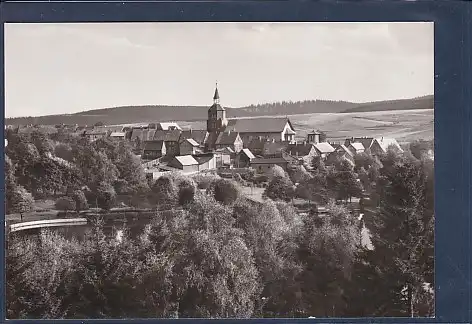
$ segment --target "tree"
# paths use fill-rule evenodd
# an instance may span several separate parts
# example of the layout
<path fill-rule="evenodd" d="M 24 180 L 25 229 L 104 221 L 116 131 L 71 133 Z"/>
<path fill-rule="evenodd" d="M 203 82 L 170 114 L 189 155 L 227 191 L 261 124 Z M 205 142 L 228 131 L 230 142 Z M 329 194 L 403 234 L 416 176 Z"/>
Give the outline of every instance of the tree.
<path fill-rule="evenodd" d="M 190 180 L 186 180 L 181 182 L 180 182 L 178 186 L 179 190 L 178 194 L 179 200 L 179 204 L 182 206 L 188 205 L 189 203 L 193 202 L 196 191 L 196 185 L 194 181 Z"/>
<path fill-rule="evenodd" d="M 104 182 L 101 182 L 96 189 L 95 198 L 97 207 L 107 210 L 111 209 L 114 205 L 116 201 L 116 193 L 113 187 L 113 186 L 108 183 Z"/>
<path fill-rule="evenodd" d="M 275 165 L 270 169 L 269 179 L 271 179 L 275 177 L 287 177 L 287 174 L 283 168 L 277 165 Z"/>
<path fill-rule="evenodd" d="M 235 182 L 230 180 L 224 179 L 219 179 L 214 181 L 212 185 L 214 186 L 210 189 L 213 193 L 215 200 L 222 203 L 226 205 L 230 205 L 234 203 L 240 196 L 240 192 L 239 188 Z"/>
<path fill-rule="evenodd" d="M 290 176 L 290 179 L 295 183 L 301 183 L 305 181 L 308 181 L 311 177 L 311 176 L 306 170 L 304 166 L 300 165 L 294 169 L 289 172 Z"/>
<path fill-rule="evenodd" d="M 168 176 L 161 176 L 155 182 L 151 189 L 151 194 L 152 202 L 156 204 L 160 209 L 170 209 L 176 204 L 177 200 L 177 189 L 174 183 L 173 179 Z"/>
<path fill-rule="evenodd" d="M 382 184 L 377 186 L 380 207 L 373 221 L 371 232 L 372 236 L 372 242 L 375 248 L 374 258 L 371 262 L 386 275 L 388 274 L 397 285 L 385 291 L 386 299 L 390 300 L 390 304 L 384 305 L 385 309 L 392 309 L 392 316 L 414 316 L 417 312 L 415 308 L 415 296 L 424 294 L 424 284 L 433 281 L 434 247 L 433 241 L 434 223 L 434 190 L 432 165 L 419 161 L 412 157 L 391 152 L 382 157 L 383 167 L 380 171 Z"/>
<path fill-rule="evenodd" d="M 34 201 L 32 195 L 26 191 L 22 186 L 17 186 L 11 194 L 10 199 L 10 203 L 6 206 L 10 207 L 7 213 L 19 213 L 22 220 L 23 214 L 32 210 Z"/>
<path fill-rule="evenodd" d="M 290 201 L 294 196 L 295 191 L 294 186 L 290 179 L 286 177 L 276 176 L 272 178 L 264 192 L 264 196 L 274 200 Z"/>
<path fill-rule="evenodd" d="M 78 212 L 82 210 L 87 210 L 89 207 L 87 200 L 83 191 L 81 190 L 76 190 L 72 192 L 71 196 L 74 202 L 74 209 Z"/>
<path fill-rule="evenodd" d="M 429 141 L 419 140 L 410 143 L 409 148 L 410 151 L 415 158 L 420 160 L 421 159 L 428 154 L 429 151 L 434 149 L 434 147 L 433 143 Z"/>
<path fill-rule="evenodd" d="M 359 237 L 359 227 L 356 221 L 344 207 L 329 203 L 329 216 L 321 220 L 311 217 L 305 218 L 304 228 L 300 240 L 299 256 L 304 269 L 300 277 L 304 306 L 305 316 L 328 317 L 342 316 L 345 307 L 343 299 L 343 281 L 350 277 L 351 271 L 355 258 L 355 254 L 358 249 Z"/>
<path fill-rule="evenodd" d="M 38 130 L 34 130 L 30 135 L 30 141 L 37 149 L 40 155 L 42 156 L 52 152 L 53 151 L 53 147 L 49 139 L 45 133 Z"/>
<path fill-rule="evenodd" d="M 58 199 L 55 204 L 55 208 L 58 210 L 64 211 L 67 215 L 67 212 L 72 210 L 76 210 L 76 203 L 73 199 L 73 198 L 66 196 L 65 196 Z"/>

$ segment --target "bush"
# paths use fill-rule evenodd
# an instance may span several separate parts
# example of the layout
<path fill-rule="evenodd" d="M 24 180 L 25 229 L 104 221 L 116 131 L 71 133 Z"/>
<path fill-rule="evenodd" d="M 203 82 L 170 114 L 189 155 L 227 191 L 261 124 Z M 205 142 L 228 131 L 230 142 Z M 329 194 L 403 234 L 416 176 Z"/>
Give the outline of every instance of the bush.
<path fill-rule="evenodd" d="M 197 185 L 197 188 L 200 189 L 206 189 L 210 188 L 211 184 L 221 178 L 217 175 L 210 174 L 200 175 L 200 174 L 193 177 L 193 178 Z"/>
<path fill-rule="evenodd" d="M 65 196 L 58 199 L 55 204 L 55 208 L 58 210 L 65 211 L 65 212 L 73 210 L 76 210 L 76 203 L 73 198 L 66 196 Z"/>
<path fill-rule="evenodd" d="M 227 205 L 234 203 L 240 196 L 240 192 L 237 184 L 233 181 L 225 179 L 220 179 L 215 181 L 212 189 L 213 191 L 215 200 L 224 204 Z"/>
<path fill-rule="evenodd" d="M 190 180 L 183 180 L 179 185 L 179 190 L 178 194 L 179 204 L 182 206 L 186 205 L 190 203 L 194 200 L 194 198 L 196 191 L 196 185 L 194 181 Z"/>
<path fill-rule="evenodd" d="M 81 190 L 76 190 L 72 193 L 72 197 L 75 202 L 75 209 L 76 211 L 87 210 L 89 207 L 87 200 L 83 191 Z"/>
<path fill-rule="evenodd" d="M 96 192 L 96 202 L 99 208 L 101 208 L 105 210 L 110 210 L 114 205 L 116 201 L 116 193 L 114 189 L 110 184 L 102 182 L 99 185 Z"/>

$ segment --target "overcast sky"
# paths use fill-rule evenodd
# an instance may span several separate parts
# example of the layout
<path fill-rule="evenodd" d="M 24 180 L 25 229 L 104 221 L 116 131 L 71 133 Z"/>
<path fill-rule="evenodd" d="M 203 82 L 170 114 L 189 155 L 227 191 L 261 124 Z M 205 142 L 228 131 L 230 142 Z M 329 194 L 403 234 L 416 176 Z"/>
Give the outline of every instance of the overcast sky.
<path fill-rule="evenodd" d="M 434 70 L 433 23 L 219 23 L 101 23 L 97 24 L 5 24 L 5 41 L 6 117 L 48 115 L 127 105 L 161 104 L 166 105 L 211 105 L 216 80 L 218 80 L 221 102 L 224 106 L 235 107 L 266 102 L 317 99 L 343 100 L 359 102 L 404 98 L 433 94 Z"/>

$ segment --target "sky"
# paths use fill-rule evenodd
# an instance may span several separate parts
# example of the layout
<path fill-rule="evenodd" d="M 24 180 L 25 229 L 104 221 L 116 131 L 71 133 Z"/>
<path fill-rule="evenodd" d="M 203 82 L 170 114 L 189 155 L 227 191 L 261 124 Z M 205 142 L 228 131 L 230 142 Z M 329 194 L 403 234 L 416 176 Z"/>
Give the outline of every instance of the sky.
<path fill-rule="evenodd" d="M 129 105 L 211 105 L 216 80 L 222 104 L 228 107 L 238 107 L 267 102 L 322 99 L 361 102 L 407 98 L 434 94 L 434 25 L 426 23 L 121 23 L 43 24 L 5 24 L 5 116 L 10 117 L 64 114 L 87 110 Z"/>

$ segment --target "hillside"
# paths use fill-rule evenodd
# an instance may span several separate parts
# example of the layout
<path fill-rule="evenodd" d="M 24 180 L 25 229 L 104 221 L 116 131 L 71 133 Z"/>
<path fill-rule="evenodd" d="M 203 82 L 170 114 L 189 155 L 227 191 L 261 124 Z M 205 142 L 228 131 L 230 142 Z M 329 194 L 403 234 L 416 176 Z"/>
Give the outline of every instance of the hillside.
<path fill-rule="evenodd" d="M 178 106 L 150 105 L 148 106 L 127 106 L 86 111 L 72 114 L 31 117 L 7 118 L 4 122 L 9 125 L 41 124 L 45 125 L 68 124 L 92 125 L 100 121 L 108 125 L 154 121 L 171 121 L 184 120 L 189 121 L 206 120 L 208 106 Z M 360 104 L 348 102 L 338 101 L 315 100 L 294 102 L 283 102 L 255 105 L 239 108 L 227 108 L 228 118 L 241 117 L 251 117 L 273 115 L 294 115 L 312 113 L 334 113 L 397 110 L 420 109 L 433 109 L 433 96 L 419 98 L 389 101 L 384 101 Z"/>
<path fill-rule="evenodd" d="M 342 112 L 346 113 L 361 112 L 381 111 L 404 110 L 429 109 L 434 109 L 434 96 L 430 95 L 431 96 L 427 96 L 410 99 L 406 99 L 386 101 L 376 102 L 361 104 L 355 107 L 347 109 Z"/>

